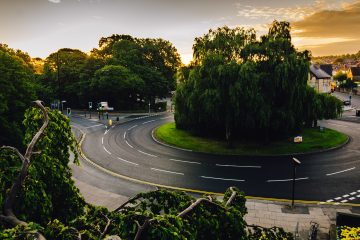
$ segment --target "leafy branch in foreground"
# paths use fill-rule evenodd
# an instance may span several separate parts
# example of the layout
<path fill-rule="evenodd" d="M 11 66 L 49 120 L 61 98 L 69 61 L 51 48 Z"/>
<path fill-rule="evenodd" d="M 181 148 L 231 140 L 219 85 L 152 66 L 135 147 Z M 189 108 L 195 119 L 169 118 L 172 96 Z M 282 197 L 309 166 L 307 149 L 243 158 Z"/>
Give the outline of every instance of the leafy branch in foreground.
<path fill-rule="evenodd" d="M 244 218 L 247 212 L 245 205 L 246 200 L 243 192 L 234 187 L 227 189 L 222 200 L 212 196 L 204 196 L 198 199 L 183 192 L 160 189 L 152 192 L 140 193 L 123 204 L 111 213 L 107 208 L 93 206 L 85 203 L 71 177 L 71 172 L 68 165 L 70 156 L 69 151 L 73 151 L 77 160 L 77 155 L 75 151 L 76 141 L 72 134 L 68 118 L 55 110 L 33 108 L 27 111 L 24 123 L 26 128 L 25 142 L 30 143 L 27 152 L 24 156 L 14 148 L 6 147 L 0 151 L 0 205 L 12 211 L 3 211 L 0 223 L 0 239 L 46 239 L 64 240 L 131 239 L 187 239 L 191 240 L 234 239 L 258 239 L 259 235 L 263 239 L 292 239 L 292 235 L 277 228 L 269 229 L 247 225 Z M 23 177 L 18 186 L 18 192 L 14 195 L 12 186 L 18 175 Z M 27 166 L 27 173 L 21 176 L 23 167 L 19 166 L 19 156 Z M 8 204 L 11 193 L 15 196 L 12 204 Z M 15 222 L 5 221 L 9 216 L 14 217 Z"/>

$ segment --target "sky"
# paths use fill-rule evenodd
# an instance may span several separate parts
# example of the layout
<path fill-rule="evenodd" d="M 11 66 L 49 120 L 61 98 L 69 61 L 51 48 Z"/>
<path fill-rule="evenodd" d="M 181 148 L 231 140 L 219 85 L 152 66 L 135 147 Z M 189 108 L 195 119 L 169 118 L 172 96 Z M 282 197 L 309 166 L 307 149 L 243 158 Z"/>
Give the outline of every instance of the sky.
<path fill-rule="evenodd" d="M 312 51 L 313 56 L 349 53 L 357 53 L 360 49 L 360 0 L 294 0 L 290 1 L 280 0 L 158 0 L 0 0 L 0 42 L 29 53 L 33 57 L 46 58 L 49 54 L 61 48 L 73 48 L 88 52 L 93 48 L 97 48 L 99 39 L 114 34 L 126 34 L 142 38 L 162 38 L 170 41 L 178 50 L 184 63 L 188 63 L 192 57 L 192 45 L 195 38 L 207 33 L 210 28 L 216 28 L 226 25 L 231 27 L 240 26 L 247 28 L 255 28 L 259 35 L 266 33 L 269 24 L 274 20 L 285 20 L 291 22 L 293 42 L 299 50 L 307 49 Z"/>

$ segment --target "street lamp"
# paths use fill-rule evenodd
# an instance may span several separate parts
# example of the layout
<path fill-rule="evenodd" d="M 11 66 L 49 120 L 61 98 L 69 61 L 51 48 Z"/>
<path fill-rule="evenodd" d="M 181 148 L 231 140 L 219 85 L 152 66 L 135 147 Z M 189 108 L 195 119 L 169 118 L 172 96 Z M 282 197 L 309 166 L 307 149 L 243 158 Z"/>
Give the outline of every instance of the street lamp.
<path fill-rule="evenodd" d="M 150 99 L 148 104 L 149 108 L 149 113 L 148 113 L 150 117 L 150 108 L 151 104 L 150 103 Z"/>
<path fill-rule="evenodd" d="M 299 160 L 293 157 L 293 178 L 292 193 L 292 203 L 291 207 L 294 208 L 294 204 L 295 192 L 295 187 L 296 171 L 296 167 L 300 165 L 302 163 Z"/>

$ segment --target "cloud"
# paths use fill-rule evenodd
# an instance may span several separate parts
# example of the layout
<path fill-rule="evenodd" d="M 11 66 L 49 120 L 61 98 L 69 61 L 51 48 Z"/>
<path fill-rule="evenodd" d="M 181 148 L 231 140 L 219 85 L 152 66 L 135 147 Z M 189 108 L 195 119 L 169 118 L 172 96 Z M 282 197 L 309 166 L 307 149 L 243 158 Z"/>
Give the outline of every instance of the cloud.
<path fill-rule="evenodd" d="M 62 1 L 60 0 L 48 0 L 49 2 L 54 3 L 60 3 Z"/>
<path fill-rule="evenodd" d="M 263 6 L 257 7 L 250 5 L 245 5 L 240 3 L 236 4 L 238 11 L 238 17 L 244 17 L 250 19 L 256 20 L 258 19 L 271 20 L 275 19 L 279 20 L 296 21 L 303 19 L 315 13 L 320 10 L 331 10 L 336 9 L 343 6 L 348 6 L 349 1 L 341 1 L 341 2 L 334 0 L 315 0 L 312 4 L 308 4 L 298 5 L 287 7 L 277 7 Z"/>
<path fill-rule="evenodd" d="M 294 43 L 301 48 L 308 48 L 316 55 L 330 54 L 335 54 L 356 52 L 360 50 L 360 0 L 358 0 L 350 4 L 348 3 L 342 5 L 338 10 L 325 10 L 319 11 L 308 16 L 301 20 L 292 23 L 293 33 L 292 31 L 293 39 L 298 43 Z"/>

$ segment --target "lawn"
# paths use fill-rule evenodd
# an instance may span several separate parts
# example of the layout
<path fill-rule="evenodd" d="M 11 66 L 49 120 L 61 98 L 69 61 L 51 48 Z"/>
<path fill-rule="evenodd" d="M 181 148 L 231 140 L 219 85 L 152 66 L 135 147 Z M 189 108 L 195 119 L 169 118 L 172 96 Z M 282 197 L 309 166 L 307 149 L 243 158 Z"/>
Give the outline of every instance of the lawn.
<path fill-rule="evenodd" d="M 332 148 L 340 145 L 344 143 L 348 140 L 348 136 L 332 129 L 324 129 L 324 131 L 320 131 L 319 128 L 314 128 L 304 129 L 302 135 L 303 139 L 303 143 L 294 143 L 288 139 L 285 140 L 272 142 L 267 145 L 251 142 L 235 142 L 233 148 L 228 148 L 225 141 L 218 140 L 199 137 L 193 135 L 187 131 L 176 129 L 175 123 L 169 123 L 159 127 L 155 131 L 155 137 L 162 142 L 178 147 L 192 150 L 202 152 L 221 154 L 257 155 L 268 155 L 287 154 L 311 152 Z"/>

